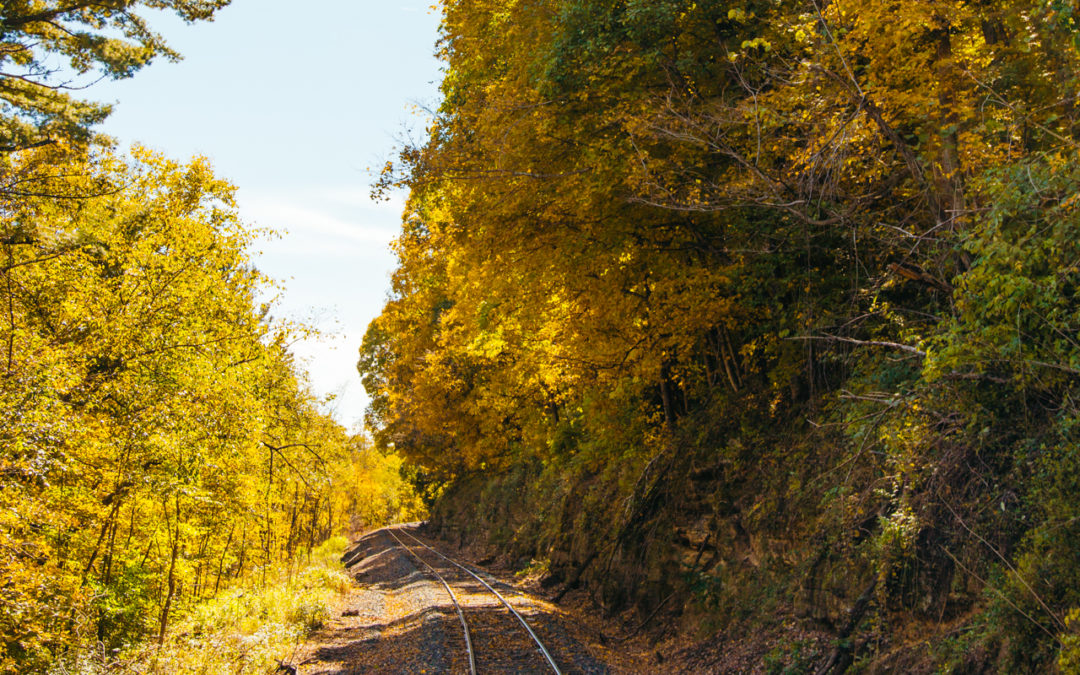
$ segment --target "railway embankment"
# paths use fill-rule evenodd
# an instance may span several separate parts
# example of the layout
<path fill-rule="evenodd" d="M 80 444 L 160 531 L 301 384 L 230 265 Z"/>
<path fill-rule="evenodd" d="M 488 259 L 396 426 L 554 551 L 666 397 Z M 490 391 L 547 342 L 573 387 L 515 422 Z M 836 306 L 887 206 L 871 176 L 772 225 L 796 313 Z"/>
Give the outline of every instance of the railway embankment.
<path fill-rule="evenodd" d="M 626 644 L 612 637 L 618 629 L 599 626 L 597 617 L 584 614 L 571 607 L 561 607 L 536 591 L 535 579 L 492 570 L 466 559 L 447 542 L 433 540 L 416 525 L 380 529 L 361 537 L 342 559 L 356 583 L 337 615 L 313 637 L 292 664 L 298 673 L 313 675 L 380 672 L 443 673 L 584 673 L 638 672 Z"/>

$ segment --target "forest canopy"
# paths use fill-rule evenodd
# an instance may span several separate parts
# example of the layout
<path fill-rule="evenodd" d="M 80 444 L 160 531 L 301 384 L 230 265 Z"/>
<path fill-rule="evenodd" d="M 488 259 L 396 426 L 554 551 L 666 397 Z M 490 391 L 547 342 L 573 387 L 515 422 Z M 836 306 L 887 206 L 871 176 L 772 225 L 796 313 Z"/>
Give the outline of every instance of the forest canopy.
<path fill-rule="evenodd" d="M 92 126 L 104 120 L 111 110 L 109 105 L 80 100 L 77 93 L 103 78 L 118 79 L 130 77 L 158 57 L 176 60 L 179 56 L 152 27 L 146 16 L 155 11 L 170 11 L 188 23 L 212 19 L 215 12 L 229 4 L 230 0 L 8 0 L 0 5 L 0 152 L 11 152 L 26 147 L 51 143 L 84 143 L 93 137 Z"/>
<path fill-rule="evenodd" d="M 214 176 L 204 159 L 181 164 L 137 147 L 129 159 L 106 153 L 65 163 L 51 155 L 45 164 L 63 176 L 64 188 L 89 197 L 24 196 L 7 201 L 0 221 L 3 322 L 0 326 L 0 549 L 0 670 L 24 671 L 43 668 L 100 640 L 110 650 L 154 636 L 163 641 L 172 617 L 237 583 L 262 580 L 329 537 L 411 514 L 418 506 L 399 474 L 400 461 L 373 450 L 361 436 L 351 436 L 320 409 L 287 349 L 296 329 L 269 321 L 268 306 L 258 300 L 267 282 L 251 265 L 246 253 L 254 233 L 237 219 L 232 186 Z M 42 158 L 23 152 L 4 161 L 2 178 L 15 183 L 22 171 L 37 171 Z"/>
<path fill-rule="evenodd" d="M 217 608 L 279 584 L 307 601 L 294 583 L 303 564 L 346 541 L 330 538 L 417 515 L 423 508 L 404 478 L 401 458 L 375 449 L 363 435 L 350 433 L 324 412 L 288 347 L 309 329 L 272 319 L 273 284 L 256 269 L 249 253 L 254 241 L 272 234 L 252 227 L 240 219 L 233 186 L 216 176 L 204 157 L 180 163 L 140 146 L 123 153 L 94 130 L 111 108 L 82 99 L 81 91 L 101 78 L 128 78 L 157 58 L 180 58 L 150 26 L 155 13 L 173 12 L 186 22 L 210 20 L 229 0 L 31 0 L 0 3 L 0 672 L 107 672 L 145 657 L 147 644 L 165 645 L 155 655 L 193 665 L 196 657 L 169 643 L 174 627 L 217 599 Z M 248 646 L 218 657 L 243 670 L 269 657 Z"/>
<path fill-rule="evenodd" d="M 1078 663 L 1080 499 L 1075 435 L 1080 357 L 1078 161 L 1078 26 L 1070 3 L 931 0 L 730 3 L 698 0 L 446 0 L 440 50 L 447 71 L 428 143 L 404 149 L 380 186 L 410 189 L 390 300 L 368 331 L 359 363 L 373 401 L 367 415 L 381 446 L 402 452 L 421 467 L 422 480 L 447 489 L 446 522 L 478 521 L 525 553 L 555 558 L 557 573 L 592 584 L 610 606 L 633 601 L 650 610 L 672 592 L 727 617 L 793 615 L 834 628 L 834 664 L 885 652 L 905 620 L 965 626 L 963 640 L 944 640 L 927 659 L 956 666 L 979 657 L 1007 669 Z M 682 564 L 683 583 L 649 572 Z M 519 510 L 497 505 L 493 494 L 525 502 Z"/>

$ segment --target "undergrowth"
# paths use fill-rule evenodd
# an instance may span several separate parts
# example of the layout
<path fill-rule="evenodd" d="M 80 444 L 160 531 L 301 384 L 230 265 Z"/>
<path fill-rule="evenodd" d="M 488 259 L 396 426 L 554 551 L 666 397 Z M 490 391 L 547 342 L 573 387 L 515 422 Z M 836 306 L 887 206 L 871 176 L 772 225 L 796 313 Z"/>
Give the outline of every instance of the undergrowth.
<path fill-rule="evenodd" d="M 214 675 L 229 673 L 272 673 L 281 662 L 290 663 L 304 638 L 324 624 L 348 588 L 350 580 L 339 561 L 349 542 L 340 535 L 325 542 L 292 567 L 274 570 L 265 584 L 254 583 L 235 587 L 197 605 L 175 623 L 160 646 L 155 642 L 135 645 L 108 654 L 100 645 L 95 649 L 73 652 L 53 670 L 54 675 L 71 675 L 184 673 Z"/>

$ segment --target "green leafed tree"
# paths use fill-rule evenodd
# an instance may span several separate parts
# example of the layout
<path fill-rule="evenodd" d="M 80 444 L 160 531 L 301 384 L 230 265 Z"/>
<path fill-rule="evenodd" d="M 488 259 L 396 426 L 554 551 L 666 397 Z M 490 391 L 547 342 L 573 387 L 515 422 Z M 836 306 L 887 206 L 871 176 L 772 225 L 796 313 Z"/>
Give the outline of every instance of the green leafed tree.
<path fill-rule="evenodd" d="M 210 20 L 216 11 L 229 4 L 229 0 L 14 0 L 0 5 L 0 151 L 9 152 L 32 145 L 61 141 L 79 143 L 89 140 L 91 128 L 109 114 L 111 106 L 80 99 L 78 92 L 100 78 L 119 79 L 130 77 L 156 58 L 179 59 L 178 55 L 152 27 L 148 17 L 159 11 L 173 12 L 187 22 Z"/>
<path fill-rule="evenodd" d="M 761 621 L 788 611 L 836 626 L 828 669 L 889 649 L 905 621 L 966 617 L 987 659 L 980 664 L 946 644 L 932 656 L 939 668 L 1019 670 L 1076 662 L 1076 546 L 1080 508 L 1075 486 L 1080 360 L 1077 264 L 1078 47 L 1075 9 L 1070 3 L 932 0 L 725 3 L 713 0 L 447 0 L 443 4 L 444 99 L 426 144 L 403 152 L 404 174 L 385 181 L 411 188 L 392 295 L 360 353 L 377 440 L 420 463 L 426 477 L 450 483 L 440 508 L 448 524 L 480 521 L 528 555 L 550 556 L 557 573 L 592 584 L 612 606 L 634 599 L 648 612 L 672 596 L 719 607 L 725 621 L 745 610 Z M 680 555 L 691 584 L 671 590 L 666 579 Z M 799 599 L 768 608 L 753 587 Z M 698 522 L 697 540 L 672 533 Z"/>

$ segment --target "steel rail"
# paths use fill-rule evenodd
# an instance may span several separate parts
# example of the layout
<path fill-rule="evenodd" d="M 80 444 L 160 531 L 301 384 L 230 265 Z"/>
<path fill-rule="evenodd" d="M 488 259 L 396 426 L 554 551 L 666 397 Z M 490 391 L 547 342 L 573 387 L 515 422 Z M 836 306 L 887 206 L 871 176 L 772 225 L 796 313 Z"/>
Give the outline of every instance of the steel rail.
<path fill-rule="evenodd" d="M 517 611 L 497 590 L 469 568 L 446 556 L 406 531 L 399 531 L 404 534 L 420 545 L 467 573 L 477 580 L 499 599 L 502 603 L 518 620 L 531 637 L 548 664 L 556 675 L 562 675 L 561 671 L 553 658 L 531 627 Z"/>
<path fill-rule="evenodd" d="M 424 565 L 444 587 L 448 593 L 456 610 L 464 630 L 467 651 L 468 655 L 470 671 L 471 675 L 477 675 L 477 671 L 470 630 L 465 618 L 462 608 L 455 594 L 445 579 L 426 561 L 418 555 L 407 545 L 393 532 L 393 528 L 385 528 L 402 548 L 403 548 L 413 557 Z"/>

